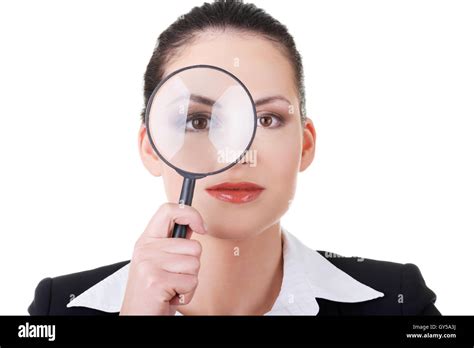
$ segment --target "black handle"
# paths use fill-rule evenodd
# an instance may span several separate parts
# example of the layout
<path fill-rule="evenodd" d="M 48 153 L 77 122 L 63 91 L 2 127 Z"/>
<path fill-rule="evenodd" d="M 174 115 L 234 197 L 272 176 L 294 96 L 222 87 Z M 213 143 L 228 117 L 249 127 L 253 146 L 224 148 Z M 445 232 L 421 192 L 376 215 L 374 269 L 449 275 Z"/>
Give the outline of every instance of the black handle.
<path fill-rule="evenodd" d="M 194 178 L 184 177 L 183 180 L 182 188 L 180 196 L 179 204 L 184 204 L 190 206 L 192 202 L 196 179 Z M 175 224 L 172 235 L 173 238 L 186 238 L 187 225 Z"/>

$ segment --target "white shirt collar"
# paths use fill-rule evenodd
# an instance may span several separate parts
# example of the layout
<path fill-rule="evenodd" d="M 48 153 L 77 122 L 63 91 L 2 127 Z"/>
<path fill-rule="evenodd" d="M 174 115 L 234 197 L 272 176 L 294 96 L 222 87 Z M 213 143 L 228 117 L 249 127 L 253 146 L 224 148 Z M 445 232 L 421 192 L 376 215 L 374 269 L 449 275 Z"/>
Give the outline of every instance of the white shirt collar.
<path fill-rule="evenodd" d="M 282 284 L 280 292 L 270 312 L 264 315 L 318 315 L 319 307 L 315 298 L 321 298 L 338 302 L 361 302 L 385 296 L 384 294 L 356 280 L 335 266 L 318 252 L 308 247 L 282 227 L 284 271 Z M 86 307 L 108 312 L 119 312 L 124 297 L 130 263 L 91 287 L 68 303 L 66 307 Z"/>

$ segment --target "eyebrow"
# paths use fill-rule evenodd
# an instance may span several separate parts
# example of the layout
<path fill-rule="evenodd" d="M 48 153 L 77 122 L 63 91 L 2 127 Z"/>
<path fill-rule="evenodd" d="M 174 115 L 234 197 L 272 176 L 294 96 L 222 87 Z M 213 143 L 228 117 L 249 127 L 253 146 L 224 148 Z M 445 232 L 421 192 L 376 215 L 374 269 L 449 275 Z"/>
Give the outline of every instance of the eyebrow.
<path fill-rule="evenodd" d="M 197 103 L 203 104 L 209 106 L 215 106 L 219 107 L 220 106 L 218 102 L 217 104 L 216 101 L 206 97 L 200 95 L 192 94 L 190 96 L 190 100 Z"/>
<path fill-rule="evenodd" d="M 278 95 L 275 96 L 272 96 L 259 99 L 260 100 L 255 101 L 255 105 L 256 107 L 274 102 L 275 101 L 282 101 L 287 103 L 291 106 L 291 102 L 286 98 L 282 96 Z"/>
<path fill-rule="evenodd" d="M 183 100 L 190 101 L 208 106 L 220 108 L 222 106 L 214 100 L 204 96 L 195 94 L 191 94 L 188 98 L 184 96 L 181 96 L 175 99 L 167 105 L 173 105 Z"/>

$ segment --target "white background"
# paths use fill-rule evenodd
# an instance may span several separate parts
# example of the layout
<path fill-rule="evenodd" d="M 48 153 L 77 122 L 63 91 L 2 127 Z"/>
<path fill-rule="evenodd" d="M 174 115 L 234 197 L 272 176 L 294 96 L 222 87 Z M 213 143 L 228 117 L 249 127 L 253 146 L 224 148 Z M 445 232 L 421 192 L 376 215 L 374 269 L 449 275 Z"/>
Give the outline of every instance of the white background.
<path fill-rule="evenodd" d="M 438 294 L 437 306 L 443 314 L 474 314 L 472 245 L 474 228 L 474 136 L 474 3 L 470 1 L 301 1 L 254 1 L 289 27 L 304 58 L 309 116 L 314 120 L 318 134 L 316 159 L 311 168 L 300 175 L 295 201 L 281 224 L 312 248 L 336 253 L 418 265 L 428 286 Z M 12 1 L 0 1 L 0 314 L 25 314 L 35 287 L 42 278 L 80 271 L 129 259 L 136 240 L 157 208 L 165 201 L 161 179 L 150 176 L 139 160 L 136 141 L 142 104 L 142 77 L 160 31 L 202 1 Z"/>

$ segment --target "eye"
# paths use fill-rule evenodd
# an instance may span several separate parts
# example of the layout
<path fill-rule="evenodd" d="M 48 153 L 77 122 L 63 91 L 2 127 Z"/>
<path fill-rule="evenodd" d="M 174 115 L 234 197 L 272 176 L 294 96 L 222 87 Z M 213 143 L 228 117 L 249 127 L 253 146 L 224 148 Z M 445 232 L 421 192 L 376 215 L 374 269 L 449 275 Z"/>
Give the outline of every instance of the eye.
<path fill-rule="evenodd" d="M 283 119 L 279 116 L 272 114 L 264 114 L 260 116 L 258 116 L 258 125 L 259 127 L 270 128 L 277 128 L 283 125 L 284 123 Z"/>
<path fill-rule="evenodd" d="M 186 121 L 186 131 L 195 132 L 200 132 L 204 131 L 208 128 L 209 124 L 209 118 L 208 116 L 204 114 L 199 113 L 197 114 L 193 114 L 189 116 L 188 117 Z"/>

